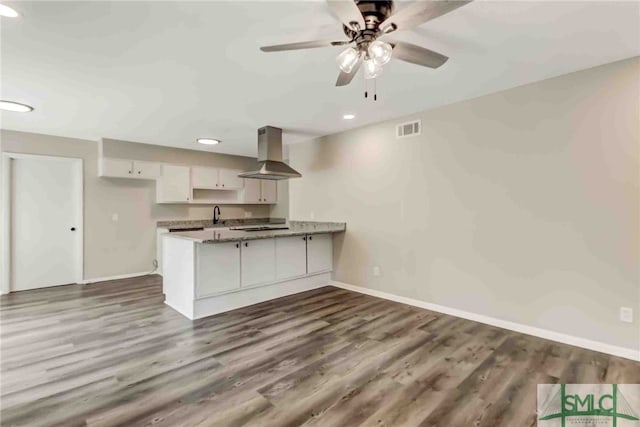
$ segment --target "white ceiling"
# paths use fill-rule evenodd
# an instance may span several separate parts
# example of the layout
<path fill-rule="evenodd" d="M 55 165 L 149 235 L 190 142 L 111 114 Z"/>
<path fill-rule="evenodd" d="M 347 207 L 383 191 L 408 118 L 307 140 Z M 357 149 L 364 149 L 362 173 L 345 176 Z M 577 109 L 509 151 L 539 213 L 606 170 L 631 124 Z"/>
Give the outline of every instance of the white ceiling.
<path fill-rule="evenodd" d="M 338 70 L 334 59 L 340 47 L 280 53 L 261 53 L 258 46 L 319 38 L 343 39 L 340 25 L 330 14 L 324 1 L 101 2 L 5 1 L 24 15 L 18 19 L 1 18 L 2 98 L 34 105 L 36 111 L 26 114 L 2 112 L 1 128 L 89 139 L 107 137 L 139 142 L 256 156 L 256 129 L 267 124 L 284 128 L 286 144 L 308 139 L 462 100 L 640 54 L 640 2 L 585 1 L 502 2 L 479 0 L 397 37 L 440 52 L 452 58 L 441 69 L 432 70 L 392 60 L 378 82 L 378 102 L 363 98 L 363 79 L 359 75 L 349 87 L 334 88 Z M 225 142 L 210 149 L 195 143 L 196 136 L 220 138 Z M 343 113 L 356 113 L 356 120 L 342 121 Z"/>

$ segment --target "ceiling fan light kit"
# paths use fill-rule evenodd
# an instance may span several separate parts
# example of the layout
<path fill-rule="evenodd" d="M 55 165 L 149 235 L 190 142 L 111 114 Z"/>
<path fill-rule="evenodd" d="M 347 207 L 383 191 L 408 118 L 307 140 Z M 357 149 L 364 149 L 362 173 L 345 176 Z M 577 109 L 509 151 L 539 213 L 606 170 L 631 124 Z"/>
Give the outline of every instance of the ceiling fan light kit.
<path fill-rule="evenodd" d="M 392 54 L 392 46 L 389 44 L 379 40 L 376 40 L 369 44 L 368 48 L 368 52 L 369 56 L 376 64 L 380 66 L 384 65 L 390 61 Z"/>
<path fill-rule="evenodd" d="M 351 73 L 354 68 L 358 62 L 360 58 L 360 54 L 357 50 L 352 47 L 349 47 L 339 54 L 336 59 L 341 70 L 346 73 Z"/>
<path fill-rule="evenodd" d="M 368 80 L 369 79 L 373 79 L 378 77 L 382 73 L 383 69 L 381 65 L 377 63 L 374 59 L 366 59 L 363 64 L 364 74 L 364 78 Z"/>
<path fill-rule="evenodd" d="M 440 67 L 448 60 L 447 56 L 413 44 L 390 39 L 389 34 L 399 31 L 408 30 L 439 17 L 471 2 L 473 0 L 426 0 L 414 2 L 395 12 L 394 0 L 327 0 L 328 8 L 343 23 L 343 31 L 349 40 L 335 41 L 312 41 L 260 47 L 265 52 L 283 51 L 321 47 L 351 45 L 336 57 L 340 71 L 335 86 L 344 86 L 349 84 L 362 66 L 365 79 L 375 79 L 382 71 L 382 66 L 389 62 L 392 57 L 410 63 L 434 69 Z"/>

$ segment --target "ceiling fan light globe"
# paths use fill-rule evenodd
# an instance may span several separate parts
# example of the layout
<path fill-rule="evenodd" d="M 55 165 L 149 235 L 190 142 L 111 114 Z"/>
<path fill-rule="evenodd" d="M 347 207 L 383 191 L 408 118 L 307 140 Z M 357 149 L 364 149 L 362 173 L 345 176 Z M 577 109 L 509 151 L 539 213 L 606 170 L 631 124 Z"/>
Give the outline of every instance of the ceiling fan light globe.
<path fill-rule="evenodd" d="M 359 53 L 355 48 L 349 47 L 338 55 L 336 59 L 340 69 L 346 73 L 350 73 L 358 62 L 359 58 Z"/>
<path fill-rule="evenodd" d="M 377 77 L 381 74 L 383 70 L 382 66 L 378 64 L 372 59 L 368 59 L 363 62 L 364 76 L 365 79 L 372 79 Z"/>
<path fill-rule="evenodd" d="M 392 46 L 385 42 L 378 40 L 371 42 L 368 48 L 368 53 L 370 58 L 377 64 L 381 66 L 388 63 L 391 58 L 392 54 Z"/>

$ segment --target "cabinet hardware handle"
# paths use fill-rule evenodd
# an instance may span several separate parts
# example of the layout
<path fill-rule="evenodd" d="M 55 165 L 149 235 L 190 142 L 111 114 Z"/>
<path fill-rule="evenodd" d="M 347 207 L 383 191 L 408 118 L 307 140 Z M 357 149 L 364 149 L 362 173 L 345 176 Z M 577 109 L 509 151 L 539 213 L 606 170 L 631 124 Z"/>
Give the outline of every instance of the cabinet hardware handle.
<path fill-rule="evenodd" d="M 186 200 L 189 200 L 189 197 L 187 197 Z"/>
<path fill-rule="evenodd" d="M 309 236 L 309 240 L 312 240 L 312 236 Z"/>
<path fill-rule="evenodd" d="M 225 187 L 225 184 L 222 184 L 222 187 Z"/>
<path fill-rule="evenodd" d="M 138 174 L 141 174 L 141 171 L 138 171 Z"/>
<path fill-rule="evenodd" d="M 245 247 L 248 247 L 248 242 L 245 242 Z"/>
<path fill-rule="evenodd" d="M 239 248 L 239 243 L 236 243 L 235 247 L 236 245 L 236 248 Z"/>
<path fill-rule="evenodd" d="M 70 229 L 71 231 L 75 231 L 77 229 L 75 227 L 71 227 Z"/>
<path fill-rule="evenodd" d="M 306 241 L 306 237 L 301 238 L 305 241 Z"/>
<path fill-rule="evenodd" d="M 130 174 L 132 174 L 132 171 L 130 170 L 127 172 Z"/>
<path fill-rule="evenodd" d="M 216 183 L 216 187 L 218 187 L 218 183 Z"/>

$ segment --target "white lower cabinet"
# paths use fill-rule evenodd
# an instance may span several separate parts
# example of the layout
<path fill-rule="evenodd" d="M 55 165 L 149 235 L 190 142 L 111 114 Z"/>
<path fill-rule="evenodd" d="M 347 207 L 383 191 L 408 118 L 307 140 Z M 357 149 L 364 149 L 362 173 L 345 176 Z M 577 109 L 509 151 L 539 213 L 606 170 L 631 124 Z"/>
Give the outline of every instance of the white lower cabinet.
<path fill-rule="evenodd" d="M 197 297 L 205 296 L 227 291 L 236 290 L 240 288 L 240 281 L 241 267 L 239 242 L 225 242 L 227 243 L 207 244 L 203 244 L 197 245 L 196 271 L 197 283 Z"/>
<path fill-rule="evenodd" d="M 310 274 L 323 272 L 332 270 L 333 253 L 332 250 L 332 234 L 315 234 L 307 236 L 307 273 Z"/>
<path fill-rule="evenodd" d="M 269 238 L 267 239 L 260 239 L 241 242 L 241 287 L 247 287 L 275 281 L 276 277 L 276 261 L 275 238 Z"/>
<path fill-rule="evenodd" d="M 276 249 L 276 275 L 277 279 L 286 279 L 305 275 L 307 273 L 306 262 L 306 237 L 302 236 L 294 236 L 290 237 L 280 237 L 275 239 Z"/>

